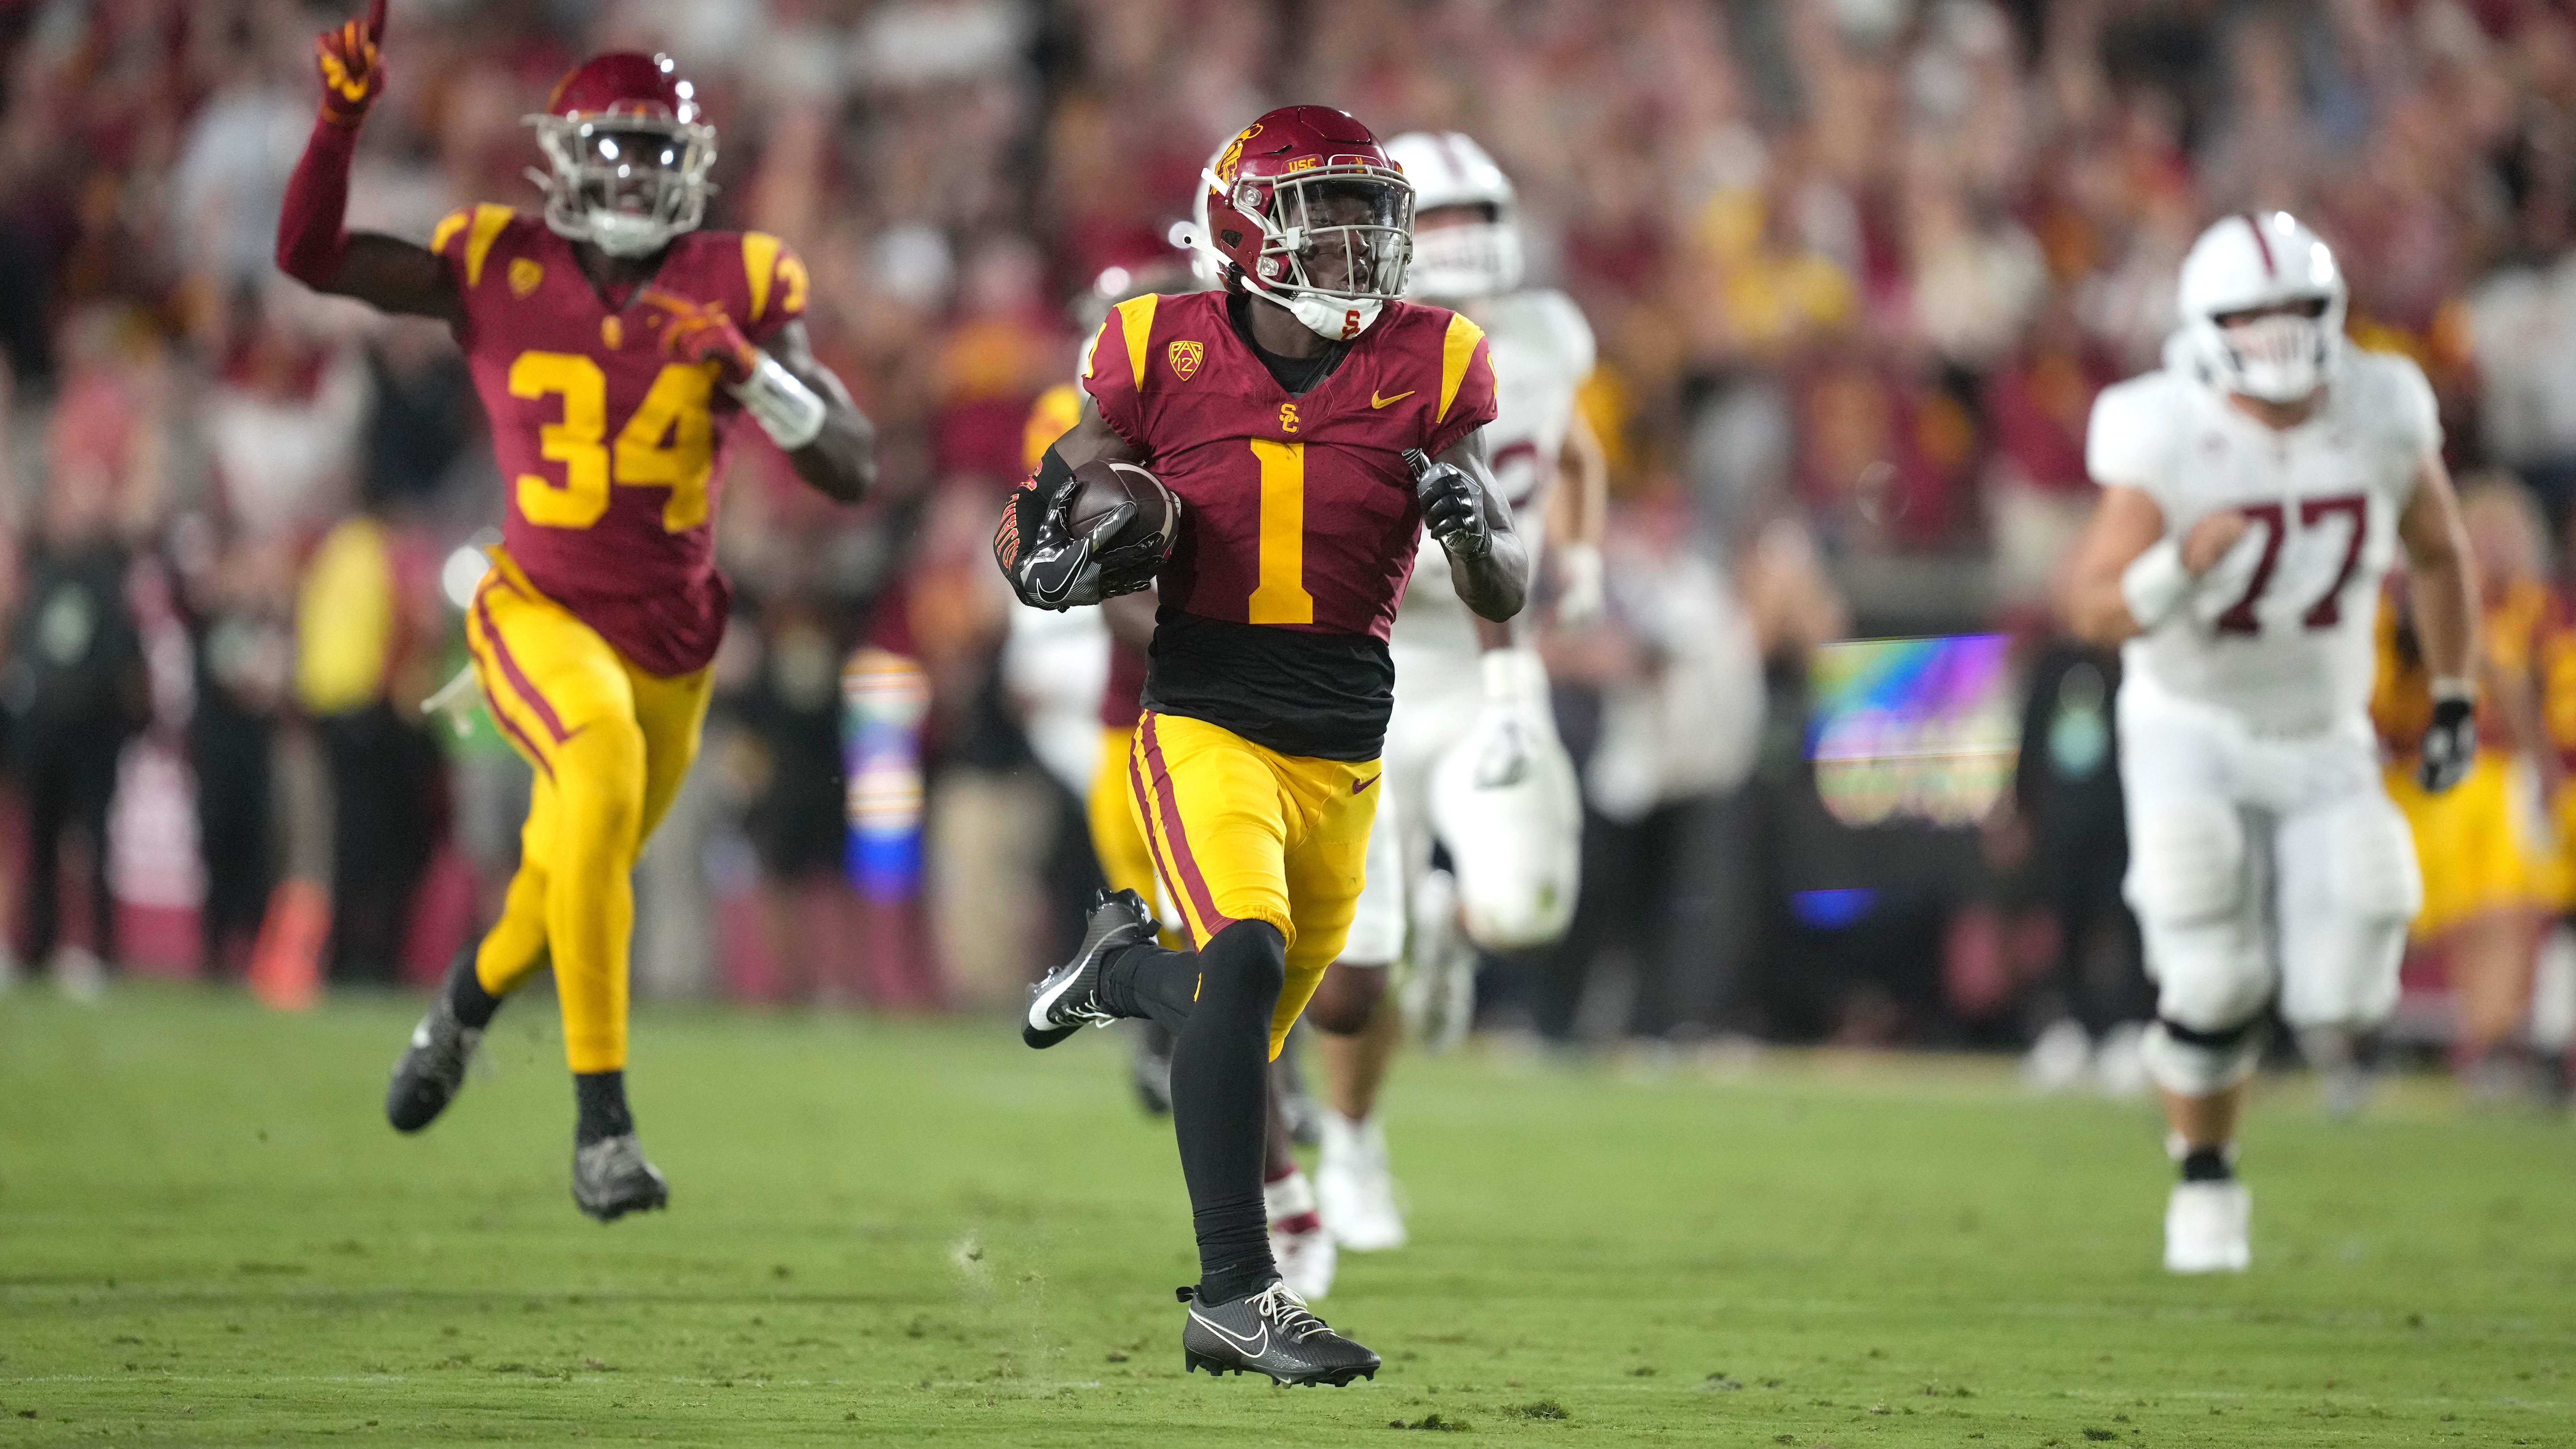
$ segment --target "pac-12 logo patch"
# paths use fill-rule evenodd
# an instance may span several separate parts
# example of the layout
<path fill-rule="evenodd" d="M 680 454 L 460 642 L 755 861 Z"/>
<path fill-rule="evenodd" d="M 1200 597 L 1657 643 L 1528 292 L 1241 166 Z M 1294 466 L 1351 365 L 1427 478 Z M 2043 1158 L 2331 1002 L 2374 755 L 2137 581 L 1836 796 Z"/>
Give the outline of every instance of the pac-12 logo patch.
<path fill-rule="evenodd" d="M 507 275 L 510 287 L 515 297 L 524 299 L 541 285 L 543 278 L 543 266 L 532 259 L 523 257 L 512 260 Z"/>
<path fill-rule="evenodd" d="M 1185 381 L 1191 378 L 1198 369 L 1204 357 L 1204 343 L 1193 340 L 1177 340 L 1170 343 L 1168 349 L 1168 360 L 1173 370 L 1179 378 Z"/>

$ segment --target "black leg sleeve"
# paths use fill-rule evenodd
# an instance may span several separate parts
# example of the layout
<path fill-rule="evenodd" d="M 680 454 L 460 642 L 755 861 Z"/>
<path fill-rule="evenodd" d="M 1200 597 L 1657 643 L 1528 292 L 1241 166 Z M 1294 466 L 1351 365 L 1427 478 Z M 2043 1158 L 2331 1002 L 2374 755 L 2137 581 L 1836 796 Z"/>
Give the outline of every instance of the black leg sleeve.
<path fill-rule="evenodd" d="M 1196 953 L 1174 951 L 1149 943 L 1127 947 L 1112 954 L 1102 967 L 1099 989 L 1102 1004 L 1119 1017 L 1148 1019 L 1177 1039 L 1190 1020 L 1198 993 L 1201 959 Z"/>
<path fill-rule="evenodd" d="M 1257 1291 L 1278 1275 L 1269 1250 L 1263 1193 L 1268 1047 L 1272 1016 L 1284 979 L 1284 937 L 1267 922 L 1240 921 L 1219 932 L 1198 955 L 1198 999 L 1176 1041 L 1172 1062 L 1173 1116 L 1201 1259 L 1201 1295 L 1221 1302 Z"/>

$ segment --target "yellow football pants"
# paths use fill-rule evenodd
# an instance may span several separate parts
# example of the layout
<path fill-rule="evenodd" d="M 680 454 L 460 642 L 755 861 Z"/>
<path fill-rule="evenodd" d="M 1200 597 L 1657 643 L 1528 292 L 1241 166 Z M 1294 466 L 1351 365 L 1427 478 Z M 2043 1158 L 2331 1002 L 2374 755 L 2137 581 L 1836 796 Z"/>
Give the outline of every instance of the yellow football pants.
<path fill-rule="evenodd" d="M 1151 907 L 1157 907 L 1160 896 L 1152 849 L 1142 832 L 1129 783 L 1128 758 L 1134 747 L 1136 729 L 1103 725 L 1100 759 L 1085 803 L 1089 833 L 1103 877 L 1110 891 L 1133 890 Z M 1167 928 L 1158 933 L 1161 945 L 1178 950 L 1183 942 L 1179 933 Z"/>
<path fill-rule="evenodd" d="M 1140 721 L 1127 763 L 1132 806 L 1170 899 L 1185 918 L 1196 947 L 1239 920 L 1262 920 L 1278 928 L 1286 942 L 1286 978 L 1273 1017 L 1270 1052 L 1275 1060 L 1326 970 L 1342 951 L 1364 881 L 1366 849 L 1379 791 L 1379 762 L 1354 763 L 1283 755 L 1202 720 L 1148 712 Z"/>
<path fill-rule="evenodd" d="M 2423 905 L 2409 932 L 2417 942 L 2433 939 L 2479 915 L 2496 910 L 2554 906 L 2558 889 L 2539 837 L 2537 787 L 2530 787 L 2531 809 L 2516 797 L 2528 778 L 2518 779 L 2518 763 L 2509 752 L 2480 748 L 2466 777 L 2450 791 L 2431 796 L 2418 784 L 2413 763 L 2399 762 L 2385 770 L 2386 790 L 2407 820 L 2415 844 L 2424 887 Z"/>
<path fill-rule="evenodd" d="M 622 1070 L 626 1063 L 629 959 L 634 911 L 631 878 L 642 844 L 665 812 L 696 753 L 710 695 L 709 670 L 666 679 L 637 669 L 592 628 L 537 591 L 503 551 L 498 550 L 468 612 L 467 637 L 480 684 L 497 725 L 535 769 L 534 792 L 522 836 L 522 858 L 499 917 L 479 946 L 475 970 L 484 989 L 498 996 L 511 990 L 550 958 L 556 979 L 569 1063 L 575 1074 Z"/>

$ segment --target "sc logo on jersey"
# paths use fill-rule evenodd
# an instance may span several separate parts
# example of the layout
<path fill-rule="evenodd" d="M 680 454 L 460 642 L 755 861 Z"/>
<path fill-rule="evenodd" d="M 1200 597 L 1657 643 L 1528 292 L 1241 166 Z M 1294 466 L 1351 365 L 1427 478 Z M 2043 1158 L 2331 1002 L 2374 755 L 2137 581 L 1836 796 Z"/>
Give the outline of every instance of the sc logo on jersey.
<path fill-rule="evenodd" d="M 1299 420 L 1296 403 L 1291 402 L 1279 404 L 1279 425 L 1282 432 L 1293 435 L 1299 431 Z"/>

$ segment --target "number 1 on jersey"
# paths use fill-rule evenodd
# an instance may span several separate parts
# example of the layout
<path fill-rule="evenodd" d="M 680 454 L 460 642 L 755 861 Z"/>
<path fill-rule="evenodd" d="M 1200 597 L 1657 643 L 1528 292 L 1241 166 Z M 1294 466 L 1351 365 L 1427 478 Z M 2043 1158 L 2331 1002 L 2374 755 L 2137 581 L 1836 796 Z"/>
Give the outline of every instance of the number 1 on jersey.
<path fill-rule="evenodd" d="M 1259 584 L 1250 596 L 1247 617 L 1251 624 L 1311 624 L 1314 619 L 1314 600 L 1302 583 L 1305 490 L 1303 444 L 1255 438 L 1248 441 L 1259 463 Z"/>

